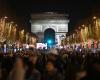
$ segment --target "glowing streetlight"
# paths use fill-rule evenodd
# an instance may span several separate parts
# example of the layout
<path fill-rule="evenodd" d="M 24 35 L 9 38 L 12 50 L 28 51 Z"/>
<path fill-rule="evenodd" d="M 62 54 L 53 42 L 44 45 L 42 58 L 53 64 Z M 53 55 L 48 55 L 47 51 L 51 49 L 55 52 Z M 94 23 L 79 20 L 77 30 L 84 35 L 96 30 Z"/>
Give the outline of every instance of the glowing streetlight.
<path fill-rule="evenodd" d="M 85 26 L 83 23 L 82 27 L 84 28 Z"/>
<path fill-rule="evenodd" d="M 94 16 L 93 19 L 96 19 L 98 17 Z"/>
<path fill-rule="evenodd" d="M 6 16 L 3 18 L 7 19 L 9 17 Z"/>
<path fill-rule="evenodd" d="M 83 23 L 82 27 L 86 26 L 84 25 Z"/>

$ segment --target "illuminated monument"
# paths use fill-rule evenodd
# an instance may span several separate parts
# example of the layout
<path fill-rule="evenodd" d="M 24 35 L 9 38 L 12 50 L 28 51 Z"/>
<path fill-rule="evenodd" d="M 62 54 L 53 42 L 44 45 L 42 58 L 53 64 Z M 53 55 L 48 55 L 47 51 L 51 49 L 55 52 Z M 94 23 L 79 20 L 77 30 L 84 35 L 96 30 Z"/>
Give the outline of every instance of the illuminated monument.
<path fill-rule="evenodd" d="M 44 40 L 44 36 L 45 38 L 44 33 L 47 29 L 51 29 L 55 31 L 55 41 L 59 46 L 61 43 L 61 39 L 65 37 L 65 36 L 68 31 L 68 26 L 69 20 L 68 19 L 68 15 L 60 13 L 48 12 L 44 12 L 46 13 L 40 13 L 32 14 L 31 17 L 31 32 L 35 33 L 38 37 L 39 38 L 39 42 L 43 42 Z"/>

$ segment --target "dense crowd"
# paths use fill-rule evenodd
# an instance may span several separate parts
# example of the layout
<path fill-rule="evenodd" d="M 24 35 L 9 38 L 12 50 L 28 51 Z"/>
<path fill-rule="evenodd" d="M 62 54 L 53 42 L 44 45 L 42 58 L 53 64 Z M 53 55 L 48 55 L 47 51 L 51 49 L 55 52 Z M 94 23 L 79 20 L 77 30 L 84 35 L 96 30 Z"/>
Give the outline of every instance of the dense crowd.
<path fill-rule="evenodd" d="M 63 49 L 62 50 L 58 50 L 52 49 L 52 50 L 48 52 L 42 51 L 36 51 L 26 52 L 10 53 L 3 54 L 2 52 L 0 55 L 0 80 L 100 80 L 100 56 L 99 52 L 94 53 L 90 52 L 81 52 L 71 51 L 67 51 Z"/>

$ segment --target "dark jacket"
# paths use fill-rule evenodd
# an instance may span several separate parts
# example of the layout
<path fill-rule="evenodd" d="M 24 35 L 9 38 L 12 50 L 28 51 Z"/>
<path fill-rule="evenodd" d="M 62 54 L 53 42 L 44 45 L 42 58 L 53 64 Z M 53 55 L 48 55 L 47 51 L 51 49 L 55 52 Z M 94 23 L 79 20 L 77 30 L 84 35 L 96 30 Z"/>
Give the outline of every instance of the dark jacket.
<path fill-rule="evenodd" d="M 43 76 L 43 80 L 63 80 L 63 78 L 61 74 L 56 71 L 58 70 L 54 70 L 50 72 L 45 72 Z"/>
<path fill-rule="evenodd" d="M 27 80 L 41 80 L 41 73 L 36 69 L 34 69 Z"/>

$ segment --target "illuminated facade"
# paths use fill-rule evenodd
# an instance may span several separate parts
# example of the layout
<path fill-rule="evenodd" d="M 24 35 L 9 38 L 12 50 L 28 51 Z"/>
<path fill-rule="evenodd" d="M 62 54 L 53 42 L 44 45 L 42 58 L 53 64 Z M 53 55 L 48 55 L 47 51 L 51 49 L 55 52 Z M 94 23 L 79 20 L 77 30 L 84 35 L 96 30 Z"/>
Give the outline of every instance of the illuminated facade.
<path fill-rule="evenodd" d="M 60 46 L 61 40 L 62 35 L 64 37 L 68 31 L 68 26 L 69 20 L 68 19 L 68 15 L 64 14 L 49 12 L 47 12 L 45 13 L 32 14 L 31 17 L 31 32 L 35 33 L 35 35 L 36 33 L 39 38 L 39 42 L 43 42 L 44 38 L 44 31 L 49 28 L 53 29 L 55 32 L 55 40 Z"/>

